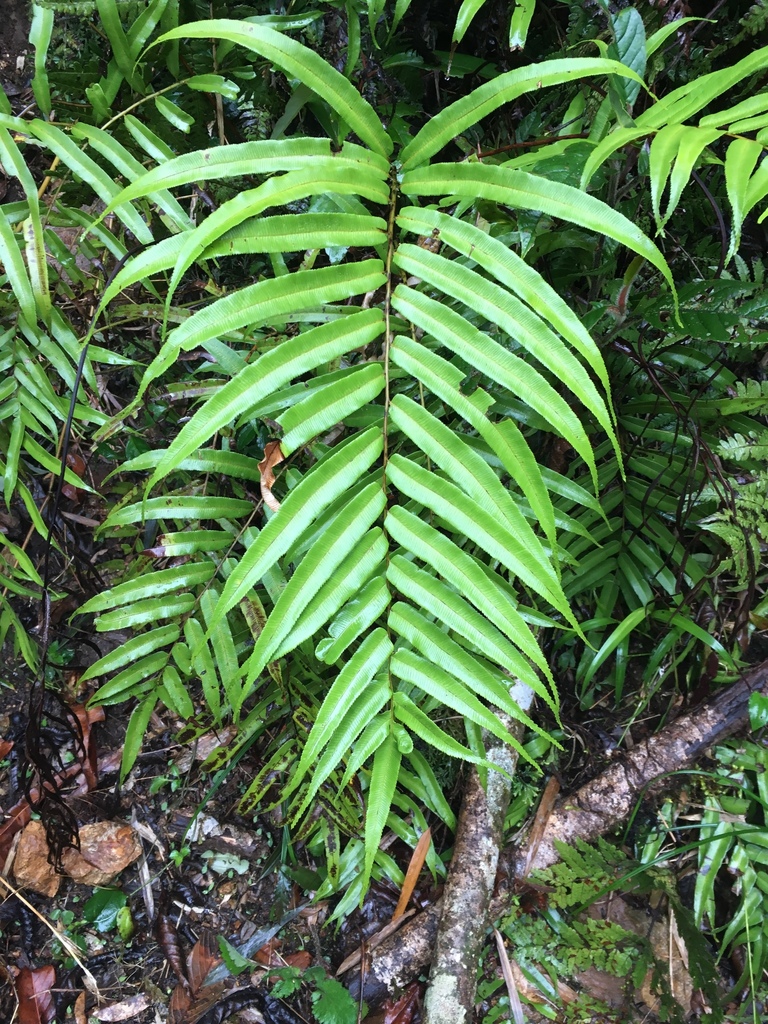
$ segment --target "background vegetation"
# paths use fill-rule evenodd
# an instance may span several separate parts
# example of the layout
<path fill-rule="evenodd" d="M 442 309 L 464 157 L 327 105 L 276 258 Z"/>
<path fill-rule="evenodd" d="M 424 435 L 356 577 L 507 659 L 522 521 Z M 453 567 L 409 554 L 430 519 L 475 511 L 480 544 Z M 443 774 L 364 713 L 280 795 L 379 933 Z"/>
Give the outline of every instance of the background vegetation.
<path fill-rule="evenodd" d="M 21 111 L 0 93 L 0 160 L 9 182 L 1 212 L 0 449 L 6 524 L 0 555 L 0 636 L 35 671 L 41 656 L 31 630 L 43 582 L 40 557 L 50 522 L 55 526 L 51 600 L 60 642 L 93 626 L 106 642 L 82 679 L 99 681 L 91 702 L 129 709 L 122 775 L 130 773 L 152 712 L 165 706 L 191 743 L 211 726 L 235 725 L 236 737 L 209 755 L 203 770 L 220 773 L 255 750 L 262 766 L 239 805 L 243 815 L 279 808 L 288 843 L 310 850 L 317 896 L 337 895 L 336 919 L 357 906 L 373 877 L 402 882 L 402 869 L 379 843 L 385 828 L 413 847 L 431 822 L 455 828 L 455 760 L 484 764 L 483 729 L 516 744 L 494 713 L 502 710 L 528 727 L 508 827 L 521 823 L 539 795 L 541 770 L 638 739 L 764 655 L 768 451 L 764 264 L 768 121 L 764 4 L 718 3 L 714 22 L 680 4 L 516 3 L 465 2 L 456 16 L 437 3 L 358 1 L 255 4 L 98 1 L 33 5 L 34 102 Z M 721 952 L 748 946 L 744 978 L 756 982 L 765 964 L 763 847 L 734 834 L 725 809 L 736 787 L 743 822 L 764 837 L 761 742 L 721 752 L 695 833 L 702 841 L 692 932 L 707 923 Z M 729 924 L 721 928 L 712 893 L 719 867 L 740 871 Z M 648 822 L 635 838 L 638 861 L 660 855 Z M 52 484 L 63 456 L 67 467 L 58 508 Z M 446 869 L 434 844 L 427 861 L 436 878 Z"/>

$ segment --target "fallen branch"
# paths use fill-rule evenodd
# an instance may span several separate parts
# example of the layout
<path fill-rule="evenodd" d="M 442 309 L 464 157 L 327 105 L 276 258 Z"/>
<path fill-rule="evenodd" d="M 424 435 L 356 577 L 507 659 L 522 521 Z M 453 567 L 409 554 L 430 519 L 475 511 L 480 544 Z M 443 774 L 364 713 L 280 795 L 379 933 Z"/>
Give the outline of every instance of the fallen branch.
<path fill-rule="evenodd" d="M 504 769 L 505 774 L 487 769 L 485 787 L 479 768 L 472 767 L 464 794 L 449 873 L 442 899 L 442 906 L 424 1009 L 424 1024 L 464 1024 L 473 1020 L 478 966 L 489 922 L 489 909 L 494 887 L 505 818 L 509 800 L 511 783 L 518 757 L 517 751 L 495 737 L 485 736 L 487 760 Z M 522 736 L 524 724 L 499 713 L 499 720 L 518 741 Z M 532 691 L 525 686 L 526 711 L 532 701 Z"/>
<path fill-rule="evenodd" d="M 749 698 L 754 691 L 768 691 L 768 660 L 730 687 L 714 695 L 708 702 L 680 716 L 656 735 L 642 742 L 620 757 L 598 777 L 557 802 L 534 851 L 526 841 L 514 857 L 515 875 L 522 878 L 530 871 L 548 866 L 560 859 L 554 845 L 556 841 L 572 846 L 578 838 L 588 842 L 613 830 L 628 818 L 639 798 L 657 793 L 669 784 L 669 776 L 680 769 L 691 766 L 707 748 L 729 736 L 747 723 Z"/>
<path fill-rule="evenodd" d="M 752 693 L 761 692 L 768 697 L 768 664 L 766 660 L 739 681 L 695 709 L 682 715 L 652 738 L 638 746 L 573 795 L 562 797 L 538 842 L 538 849 L 532 858 L 526 843 L 515 855 L 516 870 L 521 872 L 554 863 L 557 859 L 555 839 L 571 844 L 578 838 L 589 841 L 619 825 L 630 813 L 638 798 L 669 785 L 669 776 L 672 772 L 689 767 L 704 750 L 744 727 L 748 721 L 748 703 Z M 362 997 L 371 1004 L 376 1004 L 405 986 L 430 964 L 442 908 L 441 900 L 406 925 L 376 949 L 363 979 L 358 976 L 352 977 L 349 987 L 354 999 L 359 998 L 362 984 Z M 504 901 L 492 901 L 489 915 L 504 913 Z"/>

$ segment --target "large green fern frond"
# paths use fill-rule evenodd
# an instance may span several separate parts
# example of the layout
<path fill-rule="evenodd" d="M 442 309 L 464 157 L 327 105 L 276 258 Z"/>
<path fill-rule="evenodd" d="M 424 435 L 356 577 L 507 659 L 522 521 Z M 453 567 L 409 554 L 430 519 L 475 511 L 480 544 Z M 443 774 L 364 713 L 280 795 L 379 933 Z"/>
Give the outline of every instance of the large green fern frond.
<path fill-rule="evenodd" d="M 597 489 L 597 465 L 590 437 L 599 432 L 618 453 L 607 375 L 600 352 L 572 310 L 523 259 L 462 214 L 479 197 L 573 222 L 643 255 L 672 284 L 660 250 L 631 222 L 592 195 L 527 172 L 478 162 L 429 163 L 459 131 L 526 91 L 595 76 L 638 76 L 612 60 L 560 60 L 506 74 L 440 113 L 391 161 L 394 145 L 376 113 L 342 75 L 300 44 L 263 25 L 214 20 L 184 27 L 183 33 L 242 45 L 298 79 L 324 102 L 336 139 L 285 139 L 190 153 L 132 177 L 107 206 L 132 223 L 134 205 L 154 201 L 171 216 L 170 190 L 192 181 L 253 174 L 261 179 L 193 227 L 171 218 L 174 233 L 127 262 L 103 298 L 106 305 L 121 290 L 154 275 L 169 274 L 171 292 L 193 264 L 245 253 L 272 253 L 274 273 L 200 308 L 169 332 L 142 381 L 138 402 L 183 353 L 204 351 L 218 366 L 218 379 L 167 448 L 131 465 L 151 470 L 147 491 L 204 462 L 211 474 L 238 475 L 216 439 L 223 433 L 236 437 L 251 421 L 268 418 L 288 468 L 276 481 L 264 476 L 272 508 L 243 534 L 234 526 L 251 512 L 248 495 L 178 493 L 129 503 L 109 515 L 104 529 L 155 518 L 161 527 L 162 551 L 186 550 L 200 570 L 195 607 L 177 606 L 169 625 L 154 625 L 88 671 L 93 676 L 116 670 L 93 700 L 156 696 L 180 708 L 179 678 L 198 674 L 213 713 L 241 718 L 261 689 L 305 686 L 296 734 L 287 789 L 295 820 L 328 785 L 344 787 L 359 773 L 367 790 L 363 887 L 374 867 L 405 759 L 418 756 L 415 744 L 484 764 L 481 729 L 520 747 L 498 720 L 495 708 L 537 728 L 518 699 L 520 682 L 558 712 L 556 685 L 536 635 L 536 621 L 580 631 L 562 583 L 560 528 L 584 535 L 551 501 L 564 488 L 600 515 L 595 496 L 543 469 L 506 404 L 520 403 L 579 454 Z M 117 587 L 84 607 L 97 615 L 97 629 L 148 623 L 175 586 L 161 569 L 127 591 Z M 45 125 L 38 136 L 87 173 L 96 173 Z M 268 332 L 273 341 L 248 353 L 248 339 Z M 452 716 L 464 722 L 464 741 L 444 720 Z M 336 213 L 318 212 L 318 196 L 336 203 Z M 259 777 L 246 800 L 265 790 Z"/>

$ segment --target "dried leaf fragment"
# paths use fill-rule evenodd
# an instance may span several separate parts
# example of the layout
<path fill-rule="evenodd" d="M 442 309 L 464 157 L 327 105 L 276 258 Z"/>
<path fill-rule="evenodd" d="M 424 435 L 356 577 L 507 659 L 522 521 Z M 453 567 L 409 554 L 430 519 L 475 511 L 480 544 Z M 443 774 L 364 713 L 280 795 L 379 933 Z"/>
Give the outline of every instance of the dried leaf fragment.
<path fill-rule="evenodd" d="M 258 465 L 261 476 L 260 486 L 263 501 L 271 510 L 276 511 L 280 509 L 280 503 L 274 496 L 271 489 L 276 479 L 273 471 L 273 467 L 284 461 L 285 457 L 281 449 L 279 440 L 267 442 L 264 451 L 264 457 Z"/>

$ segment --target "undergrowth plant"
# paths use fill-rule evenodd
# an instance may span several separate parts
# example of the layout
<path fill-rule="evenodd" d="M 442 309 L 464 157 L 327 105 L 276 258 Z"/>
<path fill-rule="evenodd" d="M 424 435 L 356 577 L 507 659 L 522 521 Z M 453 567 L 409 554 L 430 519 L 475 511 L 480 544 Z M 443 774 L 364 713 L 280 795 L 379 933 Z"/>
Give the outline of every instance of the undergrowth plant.
<path fill-rule="evenodd" d="M 69 126 L 0 113 L 2 164 L 21 181 L 26 200 L 1 208 L 0 243 L 7 279 L 20 300 L 4 309 L 6 450 L 24 452 L 52 472 L 67 401 L 51 379 L 72 383 L 79 355 L 86 366 L 74 427 L 113 442 L 149 401 L 162 401 L 184 413 L 179 432 L 121 465 L 129 490 L 100 528 L 132 556 L 125 576 L 82 606 L 100 631 L 128 630 L 134 635 L 91 667 L 83 678 L 101 680 L 93 702 L 137 701 L 127 733 L 122 775 L 130 770 L 158 701 L 194 730 L 197 687 L 214 723 L 235 722 L 237 739 L 209 757 L 205 767 L 224 769 L 259 739 L 265 764 L 240 805 L 245 812 L 280 803 L 296 837 L 326 843 L 329 890 L 350 887 L 338 914 L 363 894 L 372 873 L 399 871 L 379 842 L 386 826 L 411 843 L 426 826 L 424 807 L 453 827 L 454 815 L 430 765 L 431 751 L 486 766 L 481 730 L 520 746 L 498 719 L 497 709 L 547 737 L 527 712 L 533 693 L 558 717 L 558 692 L 539 631 L 589 640 L 579 679 L 585 696 L 602 666 L 650 615 L 665 615 L 680 637 L 725 650 L 682 610 L 653 610 L 656 583 L 673 598 L 681 581 L 664 566 L 670 554 L 691 586 L 710 568 L 686 563 L 667 500 L 646 517 L 642 501 L 657 475 L 673 490 L 680 473 L 664 448 L 678 412 L 634 392 L 616 419 L 606 358 L 590 332 L 607 301 L 583 319 L 533 264 L 551 234 L 593 246 L 618 286 L 614 323 L 630 314 L 629 291 L 642 280 L 655 314 L 682 336 L 664 356 L 696 370 L 706 356 L 685 346 L 687 292 L 679 301 L 666 257 L 632 216 L 586 190 L 609 175 L 618 152 L 645 153 L 655 228 L 666 231 L 697 164 L 720 161 L 732 218 L 726 260 L 735 254 L 743 221 L 768 192 L 761 152 L 768 92 L 733 104 L 728 97 L 764 70 L 768 49 L 656 98 L 642 91 L 646 63 L 676 30 L 671 24 L 646 37 L 641 19 L 617 18 L 599 55 L 551 59 L 496 75 L 411 130 L 408 109 L 367 101 L 344 73 L 287 33 L 306 23 L 276 16 L 180 23 L 173 0 L 152 0 L 129 26 L 115 0 L 96 0 L 113 52 L 105 76 L 88 90 L 91 118 Z M 99 390 L 94 365 L 129 361 L 93 344 L 86 352 L 51 300 L 44 255 L 49 218 L 22 156 L 36 146 L 105 202 L 104 210 L 64 211 L 122 263 L 100 290 L 96 324 L 113 312 L 156 321 L 159 339 L 132 401 L 109 421 L 88 402 Z M 248 65 L 285 75 L 286 112 L 270 138 L 225 145 L 224 108 L 248 78 Z M 513 102 L 554 103 L 561 132 L 520 156 L 485 154 L 466 143 L 479 124 Z M 735 428 L 751 449 L 763 442 L 751 414 L 764 409 L 763 387 L 723 369 L 711 383 L 714 401 L 733 389 Z M 410 6 L 398 4 L 388 22 L 381 3 L 348 7 L 350 47 L 359 46 L 361 15 L 368 14 L 371 38 L 381 46 Z M 52 12 L 36 12 L 37 100 L 43 116 L 51 112 L 44 69 Z M 200 93 L 210 98 L 214 144 L 180 145 Z M 649 456 L 622 451 L 630 417 L 657 417 L 636 432 L 653 442 Z M 5 500 L 21 494 L 41 532 L 45 527 L 23 478 L 6 469 Z M 140 107 L 171 126 L 175 149 L 136 115 Z M 189 307 L 179 296 L 194 277 L 214 299 Z M 703 525 L 722 532 L 725 513 L 715 493 Z M 592 621 L 580 623 L 586 592 L 600 594 Z M 180 78 L 180 47 L 196 73 Z M 615 511 L 635 487 L 625 522 Z M 253 281 L 245 286 L 232 270 L 245 265 Z M 22 551 L 8 553 L 29 576 Z M 49 359 L 46 377 L 32 351 Z"/>

